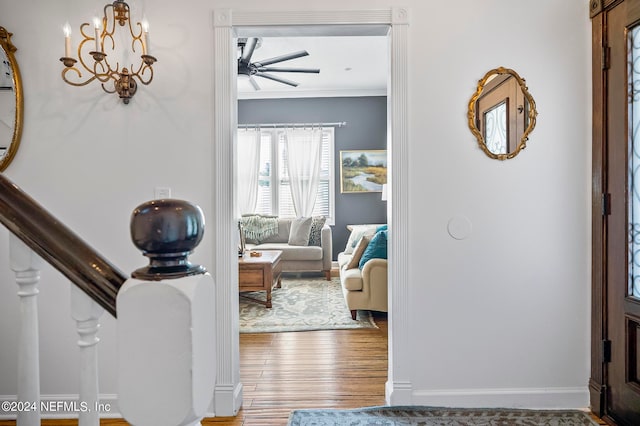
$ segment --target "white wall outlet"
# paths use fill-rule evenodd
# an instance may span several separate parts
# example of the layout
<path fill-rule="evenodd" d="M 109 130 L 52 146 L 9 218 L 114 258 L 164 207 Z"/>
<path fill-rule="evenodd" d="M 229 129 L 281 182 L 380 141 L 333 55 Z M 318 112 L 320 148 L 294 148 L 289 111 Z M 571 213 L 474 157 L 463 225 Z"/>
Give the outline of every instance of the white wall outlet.
<path fill-rule="evenodd" d="M 155 199 L 167 199 L 171 198 L 171 188 L 169 187 L 155 187 L 154 190 L 154 195 Z"/>

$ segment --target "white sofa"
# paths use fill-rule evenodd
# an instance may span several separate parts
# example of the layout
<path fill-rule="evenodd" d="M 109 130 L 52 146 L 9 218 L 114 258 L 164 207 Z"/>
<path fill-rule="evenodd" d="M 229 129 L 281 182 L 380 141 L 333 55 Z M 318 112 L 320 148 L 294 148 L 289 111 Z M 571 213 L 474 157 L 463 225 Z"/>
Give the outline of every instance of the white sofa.
<path fill-rule="evenodd" d="M 338 253 L 338 262 L 340 278 L 344 298 L 354 320 L 356 319 L 357 310 L 366 310 L 388 312 L 387 288 L 388 284 L 388 259 L 375 258 L 368 260 L 361 269 L 357 267 L 347 269 L 354 255 L 353 250 L 362 235 L 372 236 L 379 225 L 352 226 L 352 232 L 344 252 Z M 367 231 L 367 227 L 374 230 Z"/>
<path fill-rule="evenodd" d="M 278 233 L 268 237 L 261 241 L 254 241 L 250 239 L 246 239 L 245 250 L 279 250 L 283 252 L 281 259 L 283 272 L 323 271 L 327 280 L 331 280 L 332 248 L 332 233 L 329 225 L 324 224 L 320 232 L 321 239 L 319 246 L 313 245 L 289 245 L 289 239 L 292 223 L 294 219 L 288 218 L 278 218 Z"/>

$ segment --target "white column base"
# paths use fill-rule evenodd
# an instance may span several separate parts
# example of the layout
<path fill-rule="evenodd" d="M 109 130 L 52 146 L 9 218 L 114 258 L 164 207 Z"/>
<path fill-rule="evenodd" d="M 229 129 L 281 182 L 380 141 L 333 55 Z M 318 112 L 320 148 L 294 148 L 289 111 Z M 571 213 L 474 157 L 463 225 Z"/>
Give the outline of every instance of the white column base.
<path fill-rule="evenodd" d="M 215 389 L 214 410 L 213 414 L 217 417 L 229 417 L 237 415 L 242 405 L 243 399 L 243 387 L 242 383 L 238 383 L 235 387 L 232 385 L 217 385 Z"/>

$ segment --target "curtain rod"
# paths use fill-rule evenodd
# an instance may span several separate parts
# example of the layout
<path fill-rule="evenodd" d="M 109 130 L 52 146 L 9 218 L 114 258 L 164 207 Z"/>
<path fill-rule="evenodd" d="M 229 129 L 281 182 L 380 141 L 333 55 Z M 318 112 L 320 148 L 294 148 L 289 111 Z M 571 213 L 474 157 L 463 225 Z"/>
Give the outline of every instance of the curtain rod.
<path fill-rule="evenodd" d="M 243 128 L 289 128 L 312 127 L 341 127 L 346 126 L 347 122 L 334 122 L 332 123 L 275 123 L 253 124 L 238 124 L 238 127 Z"/>

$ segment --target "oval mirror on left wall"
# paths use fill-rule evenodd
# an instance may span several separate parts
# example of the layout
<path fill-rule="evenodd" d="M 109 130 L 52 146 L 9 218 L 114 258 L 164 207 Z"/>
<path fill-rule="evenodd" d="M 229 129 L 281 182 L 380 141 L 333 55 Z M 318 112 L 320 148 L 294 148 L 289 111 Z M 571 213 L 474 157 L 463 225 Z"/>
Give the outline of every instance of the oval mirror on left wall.
<path fill-rule="evenodd" d="M 8 32 L 4 27 L 0 26 L 0 171 L 4 171 L 12 161 L 19 147 L 22 132 L 23 116 L 23 99 L 21 78 L 18 65 L 14 55 L 16 48 L 11 41 L 11 36 L 14 34 Z"/>

